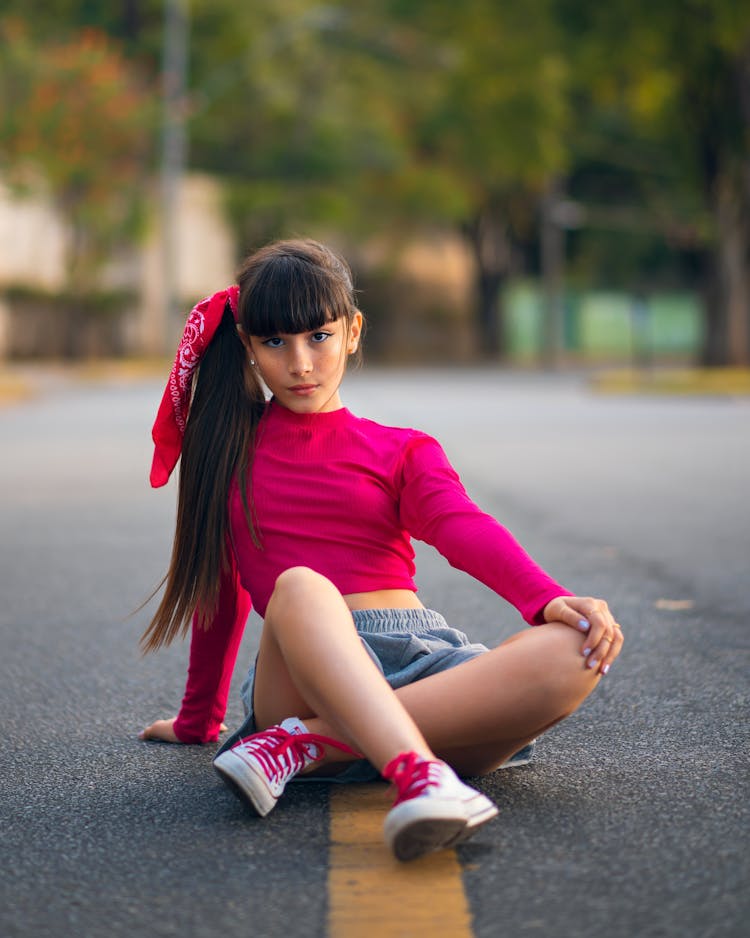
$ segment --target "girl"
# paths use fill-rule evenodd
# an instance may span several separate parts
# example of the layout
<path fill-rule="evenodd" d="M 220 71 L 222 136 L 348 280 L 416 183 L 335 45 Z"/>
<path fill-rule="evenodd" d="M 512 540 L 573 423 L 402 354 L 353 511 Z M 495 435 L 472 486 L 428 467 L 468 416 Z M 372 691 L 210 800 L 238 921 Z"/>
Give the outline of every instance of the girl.
<path fill-rule="evenodd" d="M 264 618 L 258 656 L 241 690 L 248 718 L 220 749 L 213 764 L 224 781 L 261 816 L 268 814 L 291 779 L 360 780 L 382 776 L 396 785 L 397 798 L 385 821 L 385 841 L 401 861 L 465 840 L 498 812 L 492 801 L 457 778 L 491 772 L 581 704 L 619 653 L 623 637 L 604 600 L 573 596 L 537 566 L 505 528 L 471 502 L 438 442 L 418 430 L 389 428 L 355 416 L 341 404 L 340 387 L 348 356 L 359 353 L 364 318 L 356 305 L 349 268 L 339 256 L 314 241 L 286 241 L 269 245 L 248 258 L 239 274 L 239 284 L 202 302 L 191 312 L 154 427 L 153 486 L 164 485 L 181 455 L 176 535 L 163 599 L 142 640 L 145 650 L 155 649 L 192 627 L 187 688 L 177 717 L 154 722 L 140 734 L 143 739 L 188 743 L 214 742 L 222 729 L 231 675 L 251 602 Z M 435 612 L 424 608 L 416 594 L 411 536 L 433 544 L 453 565 L 468 572 L 513 604 L 533 627 L 492 650 L 470 642 Z M 273 395 L 266 403 L 260 380 Z"/>

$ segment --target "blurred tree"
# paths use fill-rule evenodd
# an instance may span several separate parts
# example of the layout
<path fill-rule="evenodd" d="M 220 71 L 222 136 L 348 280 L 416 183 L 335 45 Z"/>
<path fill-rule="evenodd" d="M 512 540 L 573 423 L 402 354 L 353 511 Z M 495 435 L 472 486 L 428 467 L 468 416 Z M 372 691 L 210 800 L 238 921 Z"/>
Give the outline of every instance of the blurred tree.
<path fill-rule="evenodd" d="M 469 242 L 476 262 L 476 328 L 478 353 L 493 358 L 505 354 L 502 288 L 508 277 L 517 270 L 523 248 L 537 228 L 540 200 L 567 165 L 565 133 L 569 121 L 567 99 L 567 66 L 561 54 L 557 28 L 549 0 L 530 0 L 522 4 L 498 4 L 492 0 L 468 0 L 460 5 L 444 0 L 397 1 L 389 4 L 389 15 L 419 31 L 422 45 L 433 48 L 430 66 L 412 69 L 401 101 L 410 159 L 402 174 L 405 204 L 425 218 L 452 222 Z"/>
<path fill-rule="evenodd" d="M 194 0 L 192 10 L 193 41 L 191 75 L 191 164 L 223 175 L 229 182 L 229 207 L 244 250 L 271 237 L 322 225 L 368 234 L 391 215 L 394 201 L 373 180 L 396 171 L 404 149 L 403 133 L 399 126 L 398 77 L 402 75 L 392 37 L 380 14 L 355 3 L 320 4 L 306 0 L 260 0 L 250 8 L 220 0 Z"/>
<path fill-rule="evenodd" d="M 478 348 L 490 355 L 503 354 L 502 284 L 537 243 L 541 204 L 553 219 L 561 179 L 583 208 L 583 227 L 572 236 L 581 272 L 640 289 L 667 273 L 699 280 L 707 300 L 705 362 L 746 361 L 750 344 L 748 318 L 750 59 L 750 8 L 733 0 L 610 0 L 528 0 L 523 4 L 499 4 L 491 0 L 384 0 L 378 5 L 351 0 L 257 0 L 251 6 L 222 0 L 191 0 L 192 28 L 189 109 L 191 166 L 217 173 L 228 182 L 229 204 L 242 251 L 271 237 L 321 227 L 367 236 L 385 231 L 395 243 L 420 226 L 452 224 L 468 241 L 476 259 Z M 153 75 L 158 74 L 163 12 L 161 0 L 130 0 L 104 5 L 81 0 L 6 0 L 5 7 L 28 19 L 34 40 L 64 45 L 83 24 L 104 29 Z M 10 98 L 23 102 L 26 91 L 20 86 Z M 5 134 L 15 118 L 5 114 Z"/>
<path fill-rule="evenodd" d="M 747 363 L 750 357 L 750 97 L 750 7 L 728 0 L 663 0 L 659 5 L 640 0 L 612 0 L 605 7 L 593 0 L 558 0 L 557 11 L 569 38 L 568 57 L 573 65 L 575 133 L 571 138 L 574 194 L 585 202 L 586 223 L 593 235 L 599 231 L 598 249 L 609 273 L 631 253 L 623 273 L 635 288 L 641 287 L 654 260 L 674 258 L 684 258 L 682 273 L 694 277 L 705 298 L 706 329 L 702 358 L 705 364 Z"/>
<path fill-rule="evenodd" d="M 675 64 L 678 79 L 672 125 L 678 146 L 684 147 L 714 225 L 712 240 L 715 248 L 709 260 L 706 288 L 707 330 L 703 358 L 705 364 L 750 364 L 750 6 L 728 0 L 693 0 L 679 8 L 674 1 L 669 5 L 672 18 L 661 24 L 667 45 L 666 53 Z"/>
<path fill-rule="evenodd" d="M 40 190 L 49 195 L 69 227 L 67 259 L 68 293 L 80 297 L 97 286 L 97 273 L 116 247 L 132 237 L 140 222 L 150 158 L 149 138 L 153 115 L 149 89 L 140 83 L 114 44 L 101 33 L 89 29 L 63 41 L 38 43 L 31 38 L 20 19 L 0 22 L 0 115 L 0 165 L 10 183 L 27 190 Z"/>
<path fill-rule="evenodd" d="M 140 61 L 145 68 L 150 65 L 155 73 L 158 69 L 161 54 L 164 0 L 112 0 L 104 4 L 97 0 L 3 0 L 2 11 L 4 17 L 23 20 L 34 42 L 67 41 L 84 29 L 94 29 L 113 37 L 129 57 Z"/>
<path fill-rule="evenodd" d="M 387 229 L 396 238 L 427 224 L 452 224 L 468 239 L 477 262 L 477 349 L 494 358 L 502 349 L 501 288 L 534 228 L 539 197 L 567 161 L 562 135 L 566 123 L 565 64 L 556 49 L 557 35 L 548 0 L 510 7 L 487 0 L 470 0 L 459 8 L 445 0 L 390 1 L 375 8 L 349 0 L 327 5 L 305 0 L 260 0 L 249 8 L 222 0 L 194 0 L 191 9 L 193 34 L 191 74 L 191 163 L 231 179 L 229 203 L 243 250 L 270 237 L 321 224 L 366 235 Z"/>

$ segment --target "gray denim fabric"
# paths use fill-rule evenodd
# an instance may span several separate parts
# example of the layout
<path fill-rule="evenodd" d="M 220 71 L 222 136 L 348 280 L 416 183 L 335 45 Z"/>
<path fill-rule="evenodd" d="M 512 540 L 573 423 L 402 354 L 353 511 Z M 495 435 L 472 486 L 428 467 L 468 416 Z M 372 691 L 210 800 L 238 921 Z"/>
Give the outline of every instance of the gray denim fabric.
<path fill-rule="evenodd" d="M 440 614 L 431 609 L 379 609 L 357 610 L 352 613 L 356 629 L 369 655 L 394 689 L 454 667 L 488 651 L 484 644 L 471 643 L 463 632 L 450 627 Z M 329 777 L 304 775 L 294 777 L 293 782 L 332 782 L 343 783 L 371 781 L 380 777 L 378 771 L 365 759 L 351 763 L 340 773 Z M 254 662 L 240 690 L 246 717 L 245 721 L 222 745 L 219 752 L 229 749 L 240 739 L 257 732 L 252 706 L 255 669 Z"/>

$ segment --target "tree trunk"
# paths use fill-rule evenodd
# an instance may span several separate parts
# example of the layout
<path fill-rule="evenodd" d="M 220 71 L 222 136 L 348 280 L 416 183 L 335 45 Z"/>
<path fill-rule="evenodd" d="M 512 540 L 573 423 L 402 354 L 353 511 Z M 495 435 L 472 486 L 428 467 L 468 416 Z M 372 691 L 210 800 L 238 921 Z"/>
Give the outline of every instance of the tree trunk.
<path fill-rule="evenodd" d="M 706 329 L 702 354 L 702 364 L 713 366 L 731 365 L 745 366 L 750 363 L 750 160 L 742 143 L 750 130 L 750 42 L 747 42 L 734 62 L 725 63 L 713 88 L 719 97 L 698 112 L 705 191 L 716 224 L 716 237 L 706 295 Z M 731 114 L 733 134 L 726 135 L 726 121 L 715 123 L 719 114 Z M 696 101 L 703 96 L 697 92 Z"/>
<path fill-rule="evenodd" d="M 66 326 L 62 353 L 66 359 L 75 360 L 81 357 L 82 349 L 83 314 L 81 307 L 81 299 L 85 293 L 87 237 L 84 226 L 77 220 L 74 208 L 67 216 L 68 226 L 68 237 L 66 263 L 65 301 L 62 308 Z M 63 211 L 65 218 L 65 210 L 70 207 L 64 204 Z"/>
<path fill-rule="evenodd" d="M 748 262 L 750 255 L 748 248 L 748 228 L 743 211 L 742 191 L 723 180 L 720 184 L 717 202 L 717 221 L 719 229 L 718 262 L 720 281 L 720 292 L 725 309 L 726 329 L 726 364 L 736 366 L 750 365 L 750 283 L 748 279 Z"/>
<path fill-rule="evenodd" d="M 706 269 L 703 279 L 702 297 L 704 312 L 704 332 L 702 345 L 700 353 L 700 364 L 705 367 L 718 367 L 726 361 L 726 319 L 724 315 L 725 310 L 720 298 L 717 252 L 711 249 L 706 259 Z"/>
<path fill-rule="evenodd" d="M 706 331 L 701 363 L 708 366 L 750 366 L 750 277 L 748 273 L 748 264 L 750 260 L 750 227 L 744 205 L 744 193 L 729 174 L 717 177 L 715 185 L 714 210 L 717 232 L 717 238 L 705 301 L 706 307 Z"/>
<path fill-rule="evenodd" d="M 478 295 L 476 313 L 477 345 L 480 356 L 487 358 L 504 358 L 506 353 L 504 334 L 501 321 L 503 312 L 500 292 L 504 280 L 504 276 L 495 271 L 487 271 L 480 268 L 477 273 L 477 291 Z"/>
<path fill-rule="evenodd" d="M 511 269 L 511 245 L 507 227 L 499 212 L 488 209 L 482 212 L 464 229 L 476 259 L 476 299 L 475 318 L 477 351 L 481 358 L 504 359 L 508 353 L 505 333 L 501 291 Z"/>

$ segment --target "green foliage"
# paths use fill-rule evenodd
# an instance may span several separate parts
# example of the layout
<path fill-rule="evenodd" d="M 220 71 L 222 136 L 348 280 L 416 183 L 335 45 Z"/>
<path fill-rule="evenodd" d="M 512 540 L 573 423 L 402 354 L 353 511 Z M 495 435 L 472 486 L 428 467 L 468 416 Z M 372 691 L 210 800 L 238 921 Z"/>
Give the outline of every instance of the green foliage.
<path fill-rule="evenodd" d="M 70 227 L 68 270 L 70 288 L 81 292 L 92 287 L 93 278 L 116 244 L 133 237 L 141 223 L 144 188 L 149 161 L 149 134 L 154 120 L 150 97 L 114 44 L 101 33 L 88 29 L 65 41 L 37 44 L 19 19 L 0 22 L 0 43 L 4 51 L 0 66 L 3 122 L 0 126 L 0 163 L 8 179 L 22 190 L 47 192 Z"/>
<path fill-rule="evenodd" d="M 532 0 L 523 4 L 498 4 L 488 0 L 472 0 L 462 5 L 440 3 L 437 17 L 434 3 L 423 3 L 422 24 L 442 46 L 445 65 L 439 89 L 421 116 L 420 127 L 422 149 L 450 165 L 463 186 L 472 187 L 480 199 L 488 192 L 503 192 L 509 187 L 543 188 L 549 176 L 564 170 L 567 160 L 564 135 L 568 119 L 566 93 L 569 68 L 558 49 L 555 25 L 549 14 L 549 4 L 541 0 Z"/>
<path fill-rule="evenodd" d="M 302 0 L 262 0 L 251 7 L 221 2 L 192 4 L 192 30 L 202 38 L 193 50 L 190 134 L 192 163 L 199 168 L 221 173 L 232 180 L 233 218 L 240 220 L 243 211 L 256 212 L 240 227 L 242 243 L 322 222 L 358 232 L 372 231 L 391 213 L 394 199 L 383 199 L 382 179 L 395 175 L 407 157 L 396 92 L 399 70 L 393 38 L 379 31 L 377 17 L 353 3 L 324 6 Z"/>
<path fill-rule="evenodd" d="M 588 205 L 587 232 L 577 239 L 579 271 L 594 266 L 610 275 L 613 261 L 621 266 L 621 279 L 643 281 L 651 277 L 678 276 L 704 294 L 707 319 L 705 361 L 748 360 L 750 343 L 741 336 L 750 332 L 750 182 L 750 6 L 730 0 L 670 0 L 654 4 L 639 0 L 613 0 L 604 6 L 591 0 L 557 0 L 557 16 L 566 25 L 569 58 L 577 57 L 574 88 L 578 129 L 572 144 L 574 172 L 570 192 Z"/>
<path fill-rule="evenodd" d="M 104 3 L 99 0 L 3 0 L 2 13 L 5 19 L 22 20 L 34 44 L 67 42 L 84 29 L 92 29 L 110 36 L 127 53 L 128 57 L 148 68 L 158 69 L 161 55 L 161 34 L 164 16 L 164 0 L 124 0 Z"/>
<path fill-rule="evenodd" d="M 219 0 L 192 0 L 189 84 L 186 108 L 191 167 L 216 173 L 227 182 L 227 202 L 241 251 L 272 237 L 311 230 L 350 233 L 360 239 L 385 234 L 395 247 L 419 227 L 451 226 L 466 235 L 476 255 L 482 329 L 502 318 L 496 304 L 507 276 L 536 262 L 541 199 L 558 187 L 582 207 L 581 227 L 568 236 L 570 268 L 577 282 L 645 289 L 650 285 L 686 283 L 713 295 L 716 309 L 728 307 L 729 297 L 710 285 L 729 255 L 750 261 L 750 6 L 731 0 L 529 0 L 518 4 L 491 0 L 384 0 L 376 5 L 355 0 L 255 0 L 251 5 Z M 0 142 L 7 166 L 14 150 L 37 154 L 37 170 L 47 176 L 65 206 L 86 185 L 91 206 L 104 205 L 106 185 L 74 162 L 82 147 L 99 166 L 141 163 L 127 142 L 152 130 L 141 106 L 120 106 L 128 63 L 136 62 L 157 83 L 161 51 L 164 0 L 104 4 L 83 0 L 6 0 L 5 9 L 29 25 L 3 43 Z M 101 98 L 90 87 L 97 68 L 80 32 L 92 28 L 113 38 L 127 59 L 120 58 L 121 76 Z M 107 142 L 84 130 L 87 111 L 108 127 Z M 101 210 L 80 208 L 76 225 L 93 225 Z M 45 84 L 58 89 L 55 101 L 44 98 Z M 62 64 L 61 48 L 78 49 Z M 738 309 L 736 275 L 730 292 Z M 120 191 L 131 192 L 126 172 Z M 138 204 L 128 194 L 121 206 Z"/>

